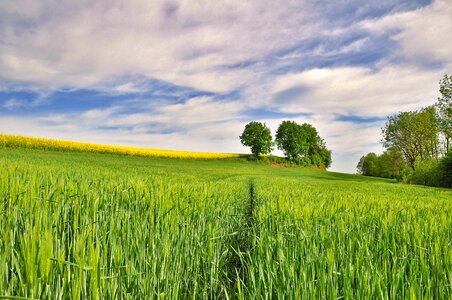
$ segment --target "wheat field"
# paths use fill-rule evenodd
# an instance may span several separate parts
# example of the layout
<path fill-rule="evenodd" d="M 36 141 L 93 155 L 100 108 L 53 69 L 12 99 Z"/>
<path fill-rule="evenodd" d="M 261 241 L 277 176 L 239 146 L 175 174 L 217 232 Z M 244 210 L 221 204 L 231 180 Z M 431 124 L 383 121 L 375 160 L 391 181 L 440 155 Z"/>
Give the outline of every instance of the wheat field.
<path fill-rule="evenodd" d="M 78 151 L 47 150 L 41 139 L 39 146 L 26 148 L 18 146 L 0 147 L 0 298 L 5 299 L 449 299 L 452 292 L 452 190 L 404 185 L 387 180 L 298 168 L 275 168 L 241 160 L 214 160 L 129 156 Z"/>

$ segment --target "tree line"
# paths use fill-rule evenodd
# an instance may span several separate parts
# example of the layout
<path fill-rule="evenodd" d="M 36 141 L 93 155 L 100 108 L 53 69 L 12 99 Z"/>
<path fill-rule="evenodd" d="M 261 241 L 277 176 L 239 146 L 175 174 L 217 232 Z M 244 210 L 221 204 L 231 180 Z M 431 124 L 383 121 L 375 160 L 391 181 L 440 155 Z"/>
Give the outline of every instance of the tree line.
<path fill-rule="evenodd" d="M 286 120 L 280 124 L 276 132 L 275 140 L 273 141 L 270 129 L 263 123 L 254 121 L 247 124 L 240 138 L 241 144 L 250 148 L 256 158 L 263 154 L 269 154 L 276 144 L 278 149 L 283 151 L 287 161 L 306 166 L 312 166 L 328 168 L 332 164 L 331 151 L 326 146 L 325 142 L 319 135 L 315 127 L 309 124 L 305 123 L 301 125 L 293 121 Z"/>
<path fill-rule="evenodd" d="M 452 187 L 452 76 L 446 74 L 439 82 L 440 96 L 435 104 L 415 111 L 404 111 L 388 117 L 385 125 L 382 129 L 382 136 L 381 143 L 386 150 L 380 155 L 369 153 L 361 158 L 357 166 L 358 173 L 369 176 L 376 176 L 396 179 L 402 182 L 438 186 Z"/>

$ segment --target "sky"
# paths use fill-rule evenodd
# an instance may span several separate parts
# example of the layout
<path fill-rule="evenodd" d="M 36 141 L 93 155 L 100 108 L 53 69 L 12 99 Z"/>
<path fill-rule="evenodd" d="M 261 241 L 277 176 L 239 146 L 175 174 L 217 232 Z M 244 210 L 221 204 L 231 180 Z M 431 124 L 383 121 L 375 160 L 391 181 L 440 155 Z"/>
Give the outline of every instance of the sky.
<path fill-rule="evenodd" d="M 242 146 L 238 138 L 247 122 L 254 121 L 265 122 L 274 134 L 281 121 L 290 120 L 314 125 L 333 153 L 332 171 L 354 173 L 360 157 L 369 152 L 381 153 L 381 130 L 387 117 L 400 111 L 415 110 L 434 103 L 439 95 L 439 79 L 452 72 L 452 1 L 398 0 L 361 1 L 356 0 L 320 1 L 311 0 L 285 1 L 213 1 L 209 0 L 191 1 L 130 0 L 126 1 L 0 0 L 0 133 L 14 134 L 100 143 L 181 150 L 249 153 L 249 149 Z M 282 155 L 281 151 L 275 149 L 274 154 Z"/>

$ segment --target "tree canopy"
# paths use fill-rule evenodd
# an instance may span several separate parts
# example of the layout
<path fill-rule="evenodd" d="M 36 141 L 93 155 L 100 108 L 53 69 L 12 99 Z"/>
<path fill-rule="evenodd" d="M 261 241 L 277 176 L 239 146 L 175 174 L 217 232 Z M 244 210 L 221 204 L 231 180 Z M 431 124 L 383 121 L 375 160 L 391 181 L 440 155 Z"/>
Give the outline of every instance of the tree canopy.
<path fill-rule="evenodd" d="M 394 178 L 405 182 L 437 186 L 452 187 L 452 174 L 451 170 L 452 162 L 452 77 L 446 74 L 439 82 L 439 91 L 441 95 L 435 104 L 415 111 L 400 112 L 387 118 L 385 125 L 382 129 L 382 144 L 387 150 L 381 155 L 370 153 L 362 157 L 357 166 L 358 173 L 365 175 Z"/>
<path fill-rule="evenodd" d="M 332 164 L 331 151 L 326 146 L 325 142 L 319 135 L 317 131 L 312 125 L 305 123 L 301 125 L 293 121 L 285 121 L 281 122 L 276 133 L 275 142 L 278 148 L 283 151 L 287 160 L 300 165 L 322 167 L 328 168 Z M 242 145 L 250 147 L 253 154 L 257 156 L 270 153 L 274 144 L 272 140 L 270 129 L 263 123 L 254 121 L 247 124 L 241 136 L 239 136 Z M 278 159 L 286 160 L 283 157 Z"/>
<path fill-rule="evenodd" d="M 273 144 L 271 132 L 269 128 L 267 127 L 265 123 L 255 122 L 254 121 L 247 124 L 240 138 L 242 145 L 250 147 L 253 154 L 257 156 L 261 154 L 267 154 L 271 152 Z"/>
<path fill-rule="evenodd" d="M 275 142 L 278 148 L 283 151 L 284 155 L 290 160 L 297 160 L 301 161 L 306 165 L 312 165 L 329 167 L 331 164 L 331 151 L 327 149 L 323 139 L 320 138 L 316 129 L 312 125 L 305 123 L 301 125 L 293 121 L 288 121 L 286 120 L 281 123 L 278 128 L 276 134 Z"/>
<path fill-rule="evenodd" d="M 383 137 L 382 142 L 384 147 L 395 149 L 401 152 L 410 166 L 415 170 L 417 160 L 435 157 L 438 153 L 438 140 L 437 125 L 435 113 L 435 108 L 431 106 L 417 111 L 401 112 L 392 116 L 388 116 L 385 126 L 382 130 Z"/>
<path fill-rule="evenodd" d="M 366 155 L 362 156 L 357 166 L 357 173 L 368 176 L 374 176 L 390 178 L 396 178 L 400 176 L 401 172 L 405 166 L 405 161 L 402 155 L 398 150 L 394 149 L 388 149 L 380 155 L 378 155 L 372 152 Z"/>

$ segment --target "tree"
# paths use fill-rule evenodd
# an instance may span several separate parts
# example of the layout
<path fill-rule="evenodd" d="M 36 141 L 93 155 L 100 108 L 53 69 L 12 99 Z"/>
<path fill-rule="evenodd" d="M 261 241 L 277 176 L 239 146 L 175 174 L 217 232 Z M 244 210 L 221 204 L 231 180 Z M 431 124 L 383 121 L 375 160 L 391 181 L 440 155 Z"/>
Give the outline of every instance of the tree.
<path fill-rule="evenodd" d="M 300 125 L 293 121 L 283 121 L 279 126 L 277 130 L 276 135 L 275 142 L 279 150 L 283 151 L 285 156 L 289 159 L 294 159 L 299 158 L 302 154 L 306 152 L 307 148 L 307 142 L 304 136 L 301 125 Z"/>
<path fill-rule="evenodd" d="M 331 151 L 327 149 L 324 140 L 320 138 L 316 129 L 312 125 L 305 123 L 301 125 L 293 121 L 283 121 L 279 126 L 276 133 L 276 137 L 275 141 L 278 149 L 282 150 L 287 158 L 291 160 L 296 160 L 307 166 L 310 165 L 310 166 L 314 165 L 320 167 L 329 167 L 331 164 Z"/>
<path fill-rule="evenodd" d="M 318 136 L 317 131 L 315 131 L 317 136 L 316 137 L 316 138 L 312 140 L 313 142 L 310 146 L 308 152 L 308 156 L 311 160 L 311 164 L 319 167 L 323 166 L 326 168 L 330 167 L 332 162 L 332 154 L 331 150 L 327 149 L 326 145 L 323 139 Z"/>
<path fill-rule="evenodd" d="M 366 157 L 366 155 L 363 155 L 360 159 L 356 167 L 358 175 L 359 174 L 364 175 L 364 165 Z"/>
<path fill-rule="evenodd" d="M 387 178 L 399 178 L 402 171 L 406 164 L 403 157 L 401 153 L 395 149 L 388 149 L 380 155 L 371 152 L 364 156 L 362 156 L 357 166 L 358 173 L 363 175 L 370 176 L 375 176 Z"/>
<path fill-rule="evenodd" d="M 375 153 L 371 152 L 361 158 L 357 166 L 357 169 L 358 173 L 367 176 L 378 176 L 378 157 Z"/>
<path fill-rule="evenodd" d="M 441 174 L 440 183 L 441 186 L 446 187 L 452 188 L 452 150 L 449 150 L 445 155 L 440 161 L 440 170 Z"/>
<path fill-rule="evenodd" d="M 441 95 L 436 104 L 416 111 L 401 112 L 388 118 L 382 132 L 383 137 L 381 141 L 388 150 L 379 156 L 368 155 L 361 157 L 357 167 L 359 173 L 367 175 L 387 177 L 394 177 L 407 183 L 417 183 L 436 186 L 440 185 L 452 187 L 452 77 L 446 74 L 439 82 Z M 373 169 L 373 162 L 376 157 L 376 169 Z"/>
<path fill-rule="evenodd" d="M 405 112 L 401 112 L 393 116 L 389 116 L 384 128 L 382 128 L 382 133 L 383 137 L 382 142 L 384 147 L 394 149 L 401 152 L 412 169 L 415 170 L 417 160 L 423 160 L 429 158 L 438 156 L 438 133 L 436 115 L 434 107 L 428 107 L 417 111 Z"/>
<path fill-rule="evenodd" d="M 396 149 L 387 149 L 379 158 L 380 172 L 380 176 L 390 178 L 398 178 L 401 172 L 405 166 L 405 161 L 401 152 Z"/>
<path fill-rule="evenodd" d="M 239 138 L 240 138 L 242 145 L 250 147 L 253 154 L 257 156 L 261 154 L 267 154 L 271 152 L 273 144 L 272 137 L 270 130 L 265 123 L 255 122 L 251 122 L 246 125 L 244 130 L 242 134 Z"/>
<path fill-rule="evenodd" d="M 446 73 L 440 83 L 439 81 L 441 97 L 438 98 L 438 102 L 436 103 L 438 122 L 438 127 L 442 137 L 444 141 L 444 152 L 446 153 L 452 149 L 452 75 L 448 76 Z"/>

